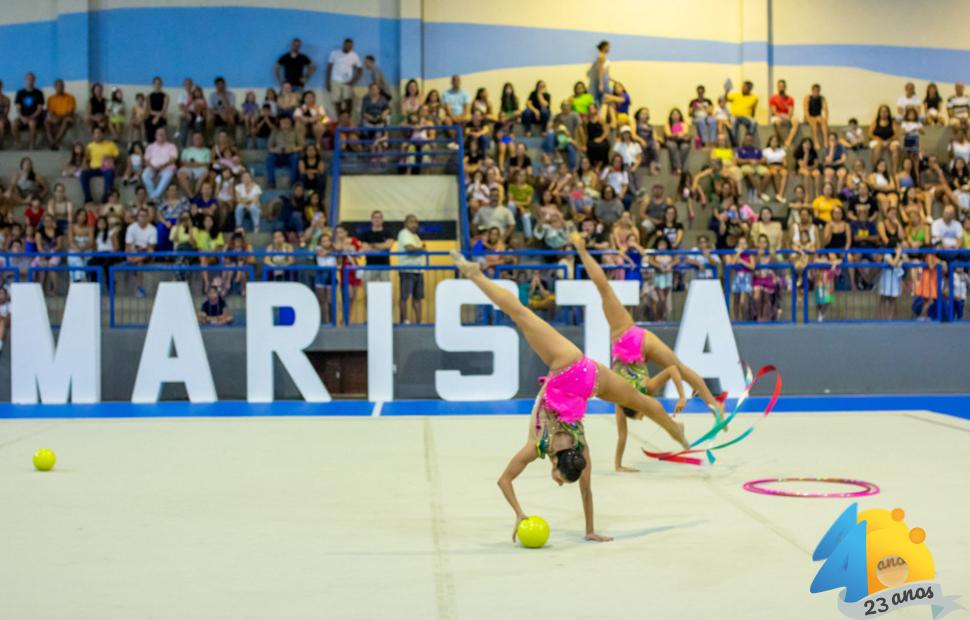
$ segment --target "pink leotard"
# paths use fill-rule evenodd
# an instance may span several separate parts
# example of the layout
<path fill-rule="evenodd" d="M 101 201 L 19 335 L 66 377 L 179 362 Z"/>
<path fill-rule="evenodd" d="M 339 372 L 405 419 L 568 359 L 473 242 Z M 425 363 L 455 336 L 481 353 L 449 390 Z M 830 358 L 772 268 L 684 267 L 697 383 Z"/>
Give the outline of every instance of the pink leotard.
<path fill-rule="evenodd" d="M 644 329 L 634 326 L 632 326 L 619 337 L 614 343 L 612 349 L 612 356 L 614 363 L 619 362 L 626 364 L 641 363 L 645 361 L 643 350 L 643 343 L 646 333 Z"/>
<path fill-rule="evenodd" d="M 542 380 L 545 384 L 543 399 L 543 405 L 555 414 L 561 422 L 568 424 L 576 424 L 582 420 L 586 411 L 588 400 L 596 394 L 598 369 L 595 362 L 584 355 L 578 360 L 561 370 L 546 376 Z"/>

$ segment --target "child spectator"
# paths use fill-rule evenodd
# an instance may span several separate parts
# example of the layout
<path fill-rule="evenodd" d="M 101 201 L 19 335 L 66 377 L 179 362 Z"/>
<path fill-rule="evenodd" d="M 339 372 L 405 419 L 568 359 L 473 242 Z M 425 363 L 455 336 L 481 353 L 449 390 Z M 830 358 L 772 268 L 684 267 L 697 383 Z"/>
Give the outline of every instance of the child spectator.
<path fill-rule="evenodd" d="M 823 267 L 813 269 L 815 288 L 814 294 L 817 316 L 817 321 L 821 322 L 825 320 L 825 314 L 834 301 L 835 284 L 835 280 L 839 273 L 839 266 L 843 261 L 835 254 L 830 253 L 826 257 Z"/>
<path fill-rule="evenodd" d="M 865 146 L 865 139 L 863 131 L 859 125 L 857 118 L 850 118 L 847 125 L 843 130 L 842 142 L 845 147 L 851 150 L 856 151 L 862 150 Z"/>
<path fill-rule="evenodd" d="M 200 324 L 217 325 L 228 325 L 233 321 L 233 317 L 224 298 L 221 294 L 217 286 L 210 286 L 207 290 L 207 296 L 201 307 L 198 318 Z"/>
<path fill-rule="evenodd" d="M 139 141 L 146 142 L 145 124 L 149 115 L 147 100 L 144 93 L 137 93 L 135 97 L 135 101 L 132 107 L 129 123 L 129 142 Z"/>
<path fill-rule="evenodd" d="M 128 149 L 128 154 L 125 171 L 122 178 L 122 185 L 136 184 L 138 183 L 144 170 L 144 145 L 140 142 L 132 142 Z"/>
<path fill-rule="evenodd" d="M 336 274 L 337 258 L 334 254 L 333 236 L 329 229 L 325 229 L 315 248 L 316 264 L 320 269 L 315 272 L 314 287 L 321 309 L 321 324 L 330 322 L 333 289 L 337 279 Z"/>
<path fill-rule="evenodd" d="M 750 301 L 753 290 L 753 270 L 755 263 L 754 257 L 748 251 L 747 236 L 742 236 L 736 240 L 735 252 L 724 257 L 726 264 L 730 266 L 732 273 L 731 282 L 732 306 L 735 321 L 749 321 Z"/>
<path fill-rule="evenodd" d="M 85 145 L 79 141 L 73 143 L 70 155 L 62 168 L 61 173 L 61 177 L 79 177 L 86 166 L 86 160 Z"/>
<path fill-rule="evenodd" d="M 880 309 L 880 320 L 894 320 L 895 316 L 896 303 L 901 291 L 902 281 L 904 273 L 902 266 L 903 259 L 902 254 L 902 246 L 897 243 L 894 254 L 884 257 L 888 266 L 882 268 L 879 281 Z"/>
<path fill-rule="evenodd" d="M 120 141 L 122 138 L 127 117 L 123 94 L 120 88 L 116 87 L 112 89 L 111 96 L 108 106 L 108 128 L 112 138 L 116 142 Z"/>

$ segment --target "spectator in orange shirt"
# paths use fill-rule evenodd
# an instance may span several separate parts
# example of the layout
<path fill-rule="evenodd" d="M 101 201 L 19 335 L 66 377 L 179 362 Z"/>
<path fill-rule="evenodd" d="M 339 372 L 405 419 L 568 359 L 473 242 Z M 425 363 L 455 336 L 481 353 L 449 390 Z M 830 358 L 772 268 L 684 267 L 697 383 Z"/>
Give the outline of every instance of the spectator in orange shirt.
<path fill-rule="evenodd" d="M 65 86 L 62 79 L 56 79 L 54 85 L 55 93 L 47 99 L 47 112 L 44 123 L 46 133 L 51 150 L 57 150 L 66 133 L 76 123 L 76 101 L 74 96 L 65 92 Z"/>

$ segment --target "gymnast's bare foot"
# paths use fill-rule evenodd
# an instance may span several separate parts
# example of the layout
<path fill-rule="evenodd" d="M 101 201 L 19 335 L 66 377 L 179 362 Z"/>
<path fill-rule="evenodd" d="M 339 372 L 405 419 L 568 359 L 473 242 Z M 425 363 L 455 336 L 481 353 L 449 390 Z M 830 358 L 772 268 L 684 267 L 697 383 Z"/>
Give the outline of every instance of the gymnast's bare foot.
<path fill-rule="evenodd" d="M 481 273 L 480 265 L 476 262 L 468 261 L 463 255 L 456 251 L 451 251 L 450 254 L 454 261 L 456 266 L 462 275 L 468 278 Z"/>

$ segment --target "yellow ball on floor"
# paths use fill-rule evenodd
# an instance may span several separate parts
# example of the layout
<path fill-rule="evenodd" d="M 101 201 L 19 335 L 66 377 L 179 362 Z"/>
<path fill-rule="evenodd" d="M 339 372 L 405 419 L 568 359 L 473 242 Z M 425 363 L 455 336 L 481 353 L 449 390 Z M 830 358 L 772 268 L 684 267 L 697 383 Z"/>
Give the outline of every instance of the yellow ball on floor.
<path fill-rule="evenodd" d="M 36 451 L 33 457 L 33 463 L 36 469 L 43 471 L 49 471 L 54 467 L 56 460 L 55 453 L 49 449 L 43 448 Z"/>
<path fill-rule="evenodd" d="M 530 516 L 519 523 L 517 530 L 517 535 L 518 539 L 522 545 L 527 548 L 540 548 L 547 542 L 550 532 L 548 523 L 542 517 L 536 516 Z"/>

